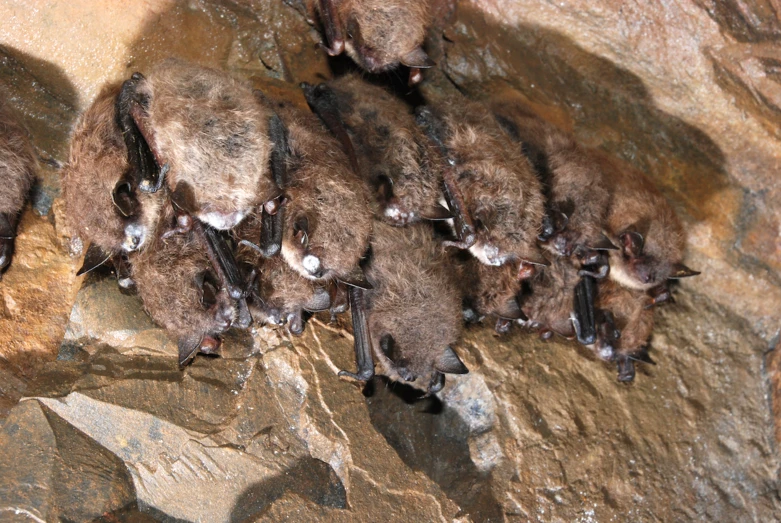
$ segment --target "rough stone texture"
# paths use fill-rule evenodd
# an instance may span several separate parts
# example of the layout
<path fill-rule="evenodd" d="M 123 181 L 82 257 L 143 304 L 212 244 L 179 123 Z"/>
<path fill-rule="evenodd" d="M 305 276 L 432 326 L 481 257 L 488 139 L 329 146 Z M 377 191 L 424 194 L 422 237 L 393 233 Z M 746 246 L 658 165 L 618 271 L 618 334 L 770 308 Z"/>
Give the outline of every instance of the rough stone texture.
<path fill-rule="evenodd" d="M 781 516 L 776 480 L 778 468 L 763 370 L 764 342 L 747 332 L 747 323 L 695 293 L 683 292 L 677 305 L 660 310 L 654 353 L 658 367 L 644 367 L 635 384 L 628 387 L 615 381 L 615 370 L 586 356 L 570 343 L 546 343 L 527 333 L 498 338 L 487 328 L 469 329 L 459 351 L 472 372 L 452 379 L 438 397 L 416 402 L 410 388 L 376 379 L 363 391 L 336 376 L 337 369 L 353 365 L 350 332 L 315 318 L 301 339 L 260 328 L 251 336 L 229 336 L 221 359 L 199 357 L 182 373 L 176 368 L 176 345 L 161 343 L 147 319 L 107 322 L 105 332 L 98 327 L 107 310 L 138 309 L 137 297 L 122 296 L 113 279 L 92 278 L 78 294 L 68 333 L 80 332 L 79 351 L 66 339 L 57 362 L 46 364 L 0 427 L 0 510 L 50 521 L 65 518 L 77 521 L 144 514 L 159 520 L 236 521 L 325 518 L 329 520 L 593 521 L 770 520 Z M 132 330 L 133 338 L 116 334 Z M 130 338 L 140 345 L 129 350 Z"/>
<path fill-rule="evenodd" d="M 437 58 L 452 81 L 477 97 L 492 83 L 503 82 L 517 88 L 557 122 L 573 130 L 584 143 L 605 148 L 640 167 L 653 178 L 678 207 L 689 228 L 691 265 L 703 270 L 703 276 L 685 283 L 749 319 L 758 333 L 774 345 L 780 327 L 781 289 L 781 188 L 776 181 L 781 162 L 778 109 L 781 98 L 778 79 L 780 13 L 776 3 L 768 0 L 730 1 L 695 0 L 655 3 L 636 3 L 617 0 L 582 0 L 519 2 L 508 0 L 463 0 L 442 29 L 445 40 Z"/>
<path fill-rule="evenodd" d="M 354 367 L 349 327 L 315 318 L 300 339 L 266 328 L 228 335 L 220 358 L 199 357 L 183 373 L 176 368 L 176 345 L 146 317 L 136 297 L 122 294 L 109 275 L 74 278 L 81 246 L 69 238 L 58 196 L 57 163 L 65 161 L 69 126 L 105 80 L 117 80 L 170 54 L 229 69 L 284 91 L 284 82 L 316 81 L 344 62 L 329 62 L 313 45 L 319 40 L 292 0 L 154 1 L 52 2 L 0 0 L 0 86 L 24 115 L 45 168 L 21 225 L 17 256 L 0 287 L 0 521 L 312 521 L 625 521 L 767 521 L 781 519 L 776 442 L 772 428 L 771 387 L 781 399 L 781 357 L 766 352 L 778 329 L 779 281 L 778 188 L 774 178 L 779 156 L 774 46 L 781 31 L 774 2 L 760 0 L 732 1 L 686 0 L 653 4 L 579 0 L 527 2 L 487 1 L 437 2 L 435 8 L 442 23 L 430 47 L 452 82 L 478 97 L 504 82 L 522 91 L 540 110 L 593 146 L 602 146 L 648 171 L 679 207 L 691 230 L 691 264 L 707 272 L 681 287 L 677 304 L 658 310 L 652 354 L 659 366 L 643 367 L 632 387 L 615 382 L 615 371 L 567 342 L 544 343 L 527 333 L 498 338 L 487 328 L 469 329 L 459 349 L 472 373 L 451 379 L 438 397 L 417 402 L 408 388 L 376 379 L 364 391 L 336 376 L 337 369 Z M 449 82 L 432 70 L 428 89 L 442 88 Z"/>

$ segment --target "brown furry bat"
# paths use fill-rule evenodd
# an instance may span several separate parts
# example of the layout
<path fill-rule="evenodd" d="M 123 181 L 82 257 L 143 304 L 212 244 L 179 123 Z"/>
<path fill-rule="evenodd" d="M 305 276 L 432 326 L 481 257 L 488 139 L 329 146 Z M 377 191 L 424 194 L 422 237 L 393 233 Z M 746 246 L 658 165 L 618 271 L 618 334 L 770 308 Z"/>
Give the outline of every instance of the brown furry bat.
<path fill-rule="evenodd" d="M 652 301 L 643 291 L 628 289 L 611 280 L 602 280 L 598 286 L 598 297 L 596 303 L 598 320 L 597 341 L 591 348 L 600 359 L 616 362 L 618 369 L 618 380 L 624 382 L 632 382 L 635 376 L 635 361 L 653 363 L 647 353 L 647 346 L 654 324 Z"/>
<path fill-rule="evenodd" d="M 565 258 L 554 256 L 551 260 L 551 265 L 538 273 L 529 282 L 529 290 L 522 295 L 519 300 L 522 310 L 529 320 L 522 323 L 529 327 L 538 330 L 543 338 L 547 338 L 554 333 L 570 339 L 576 337 L 577 333 L 573 320 L 574 310 L 575 289 L 580 280 L 577 269 Z"/>
<path fill-rule="evenodd" d="M 611 278 L 626 287 L 639 290 L 655 290 L 651 293 L 665 297 L 657 302 L 669 299 L 669 293 L 666 289 L 667 280 L 693 276 L 699 274 L 682 264 L 686 242 L 684 230 L 675 212 L 666 199 L 641 172 L 601 152 L 594 151 L 592 155 L 599 164 L 604 174 L 607 186 L 612 190 L 606 228 L 611 239 L 621 249 L 610 253 Z"/>
<path fill-rule="evenodd" d="M 305 87 L 305 93 L 312 108 L 326 121 L 331 118 L 339 129 L 331 130 L 343 141 L 350 141 L 342 147 L 354 152 L 356 165 L 361 175 L 375 190 L 380 207 L 379 214 L 389 224 L 402 226 L 425 219 L 442 219 L 450 215 L 440 204 L 442 190 L 438 152 L 416 124 L 411 108 L 400 99 L 384 89 L 363 80 L 356 75 L 347 75 L 316 87 Z"/>
<path fill-rule="evenodd" d="M 372 251 L 366 270 L 373 289 L 364 292 L 369 336 L 370 352 L 379 366 L 380 373 L 396 380 L 403 380 L 429 392 L 437 392 L 444 384 L 444 373 L 464 373 L 468 371 L 451 347 L 459 339 L 461 328 L 460 297 L 447 260 L 440 245 L 434 238 L 429 228 L 422 224 L 400 229 L 377 221 L 374 228 Z M 373 366 L 371 355 L 367 361 Z"/>
<path fill-rule="evenodd" d="M 497 266 L 509 262 L 520 263 L 519 278 L 527 277 L 532 272 L 528 263 L 545 264 L 536 243 L 544 216 L 544 200 L 539 182 L 528 161 L 504 132 L 486 106 L 461 98 L 453 98 L 435 108 L 427 107 L 418 110 L 418 121 L 432 140 L 439 144 L 450 165 L 443 172 L 446 200 L 454 217 L 458 241 L 449 244 L 469 251 L 484 264 Z"/>
<path fill-rule="evenodd" d="M 307 5 L 311 18 L 315 13 L 321 21 L 329 47 L 324 48 L 330 56 L 340 55 L 344 50 L 359 66 L 372 73 L 378 73 L 395 68 L 400 63 L 411 68 L 410 85 L 417 83 L 422 79 L 420 70 L 434 65 L 422 48 L 429 22 L 429 8 L 427 0 L 406 1 L 402 0 L 307 0 Z"/>
<path fill-rule="evenodd" d="M 0 280 L 4 270 L 9 266 L 14 250 L 14 243 L 18 222 L 28 194 L 36 176 L 37 168 L 37 162 L 31 143 L 29 134 L 16 117 L 11 107 L 4 101 L 0 99 Z"/>
<path fill-rule="evenodd" d="M 349 161 L 337 142 L 322 125 L 316 116 L 287 106 L 275 106 L 287 129 L 288 135 L 287 179 L 283 189 L 288 200 L 283 209 L 282 256 L 292 269 L 307 278 L 320 281 L 334 279 L 350 284 L 366 285 L 358 263 L 368 248 L 372 222 L 368 188 L 351 169 Z"/>
<path fill-rule="evenodd" d="M 72 135 L 69 160 L 62 170 L 62 186 L 68 220 L 79 236 L 106 253 L 104 259 L 113 254 L 138 250 L 153 242 L 164 200 L 161 194 L 136 193 L 127 177 L 128 170 L 127 151 L 117 120 L 115 102 L 120 89 L 118 85 L 104 87 L 93 103 L 80 118 Z"/>
<path fill-rule="evenodd" d="M 153 68 L 147 78 L 137 72 L 124 84 L 118 100 L 120 126 L 125 134 L 131 166 L 140 174 L 139 188 L 153 193 L 164 181 L 173 192 L 181 183 L 191 194 L 193 216 L 216 229 L 230 229 L 239 223 L 259 205 L 272 201 L 280 194 L 270 174 L 269 163 L 274 144 L 268 133 L 273 113 L 257 101 L 250 87 L 221 71 L 195 65 L 176 59 L 167 59 Z"/>
<path fill-rule="evenodd" d="M 517 298 L 522 286 L 517 277 L 517 271 L 511 264 L 496 267 L 483 264 L 471 256 L 465 257 L 458 256 L 455 262 L 457 268 L 456 277 L 462 289 L 464 308 L 464 318 L 469 322 L 479 321 L 484 316 L 496 317 L 495 330 L 500 333 L 507 333 L 513 320 L 528 320 L 520 308 Z"/>
<path fill-rule="evenodd" d="M 617 249 L 604 235 L 602 231 L 605 221 L 610 195 L 599 167 L 575 141 L 572 137 L 532 113 L 517 101 L 502 100 L 492 103 L 492 108 L 500 124 L 515 141 L 521 142 L 525 153 L 535 168 L 548 201 L 546 219 L 540 239 L 547 250 L 556 255 L 568 257 L 589 250 Z"/>
<path fill-rule="evenodd" d="M 254 320 L 260 324 L 287 325 L 292 334 L 299 335 L 304 331 L 304 311 L 313 312 L 327 310 L 331 307 L 331 296 L 327 288 L 302 276 L 290 268 L 280 257 L 264 258 L 256 250 L 240 245 L 237 254 L 238 262 L 253 268 L 257 276 L 252 284 L 249 295 L 249 308 Z M 260 220 L 254 216 L 244 221 L 235 233 L 238 239 L 254 239 L 260 235 Z"/>
<path fill-rule="evenodd" d="M 201 240 L 195 232 L 181 233 L 167 238 L 157 237 L 151 247 L 131 257 L 132 274 L 145 308 L 154 321 L 163 327 L 178 340 L 180 366 L 184 366 L 193 359 L 198 351 L 212 355 L 220 346 L 219 336 L 240 318 L 237 302 L 230 298 L 218 281 Z M 172 225 L 173 218 L 171 210 L 166 221 Z"/>

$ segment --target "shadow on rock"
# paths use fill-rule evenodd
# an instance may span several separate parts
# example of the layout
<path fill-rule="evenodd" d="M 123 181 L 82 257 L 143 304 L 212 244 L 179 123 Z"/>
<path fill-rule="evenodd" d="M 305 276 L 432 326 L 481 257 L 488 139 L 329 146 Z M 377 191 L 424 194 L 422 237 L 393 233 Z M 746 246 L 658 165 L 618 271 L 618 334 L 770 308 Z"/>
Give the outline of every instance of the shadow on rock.
<path fill-rule="evenodd" d="M 251 486 L 240 495 L 230 518 L 231 523 L 238 523 L 248 521 L 254 521 L 275 501 L 288 493 L 299 495 L 303 498 L 323 506 L 345 509 L 347 504 L 345 489 L 341 481 L 331 466 L 324 462 L 313 458 L 304 458 L 291 468 L 279 475 L 268 479 Z"/>
<path fill-rule="evenodd" d="M 469 446 L 470 430 L 458 413 L 433 396 L 421 401 L 414 401 L 420 394 L 410 387 L 376 377 L 369 386 L 367 404 L 372 425 L 396 451 L 401 459 L 412 469 L 422 471 L 442 488 L 446 495 L 461 508 L 461 514 L 468 514 L 472 521 L 503 521 L 503 506 L 493 495 L 491 474 L 479 471 L 471 459 Z"/>

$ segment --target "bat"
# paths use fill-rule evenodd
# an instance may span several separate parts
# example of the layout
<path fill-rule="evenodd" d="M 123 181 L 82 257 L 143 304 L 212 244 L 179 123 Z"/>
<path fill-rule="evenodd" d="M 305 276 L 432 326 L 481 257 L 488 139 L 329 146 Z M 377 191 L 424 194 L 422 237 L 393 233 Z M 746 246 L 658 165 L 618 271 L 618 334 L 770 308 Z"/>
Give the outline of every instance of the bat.
<path fill-rule="evenodd" d="M 505 98 L 490 103 L 496 119 L 514 141 L 521 144 L 524 153 L 534 167 L 546 199 L 546 212 L 539 240 L 545 249 L 557 256 L 572 257 L 574 262 L 589 265 L 599 264 L 592 276 L 602 276 L 600 269 L 607 273 L 607 256 L 599 256 L 595 251 L 618 250 L 602 231 L 606 218 L 610 195 L 599 166 L 572 137 L 536 115 L 519 101 Z"/>
<path fill-rule="evenodd" d="M 236 226 L 260 205 L 265 205 L 272 214 L 280 193 L 270 171 L 270 159 L 275 145 L 269 133 L 274 113 L 257 101 L 251 88 L 222 71 L 199 66 L 171 58 L 153 67 L 148 76 L 136 72 L 123 84 L 117 100 L 118 118 L 127 149 L 128 162 L 142 192 L 154 193 L 164 184 L 173 192 L 181 182 L 190 188 L 193 217 L 217 230 L 226 230 Z"/>
<path fill-rule="evenodd" d="M 356 356 L 359 374 L 341 373 L 360 379 L 369 379 L 374 372 L 375 362 L 380 373 L 394 380 L 407 382 L 430 393 L 438 392 L 444 386 L 445 374 L 461 374 L 469 372 L 453 348 L 459 338 L 462 326 L 460 293 L 452 277 L 450 265 L 441 245 L 434 237 L 430 228 L 422 224 L 399 228 L 378 221 L 374 227 L 370 256 L 364 268 L 373 288 L 368 290 L 352 289 L 351 303 L 356 341 Z"/>
<path fill-rule="evenodd" d="M 597 326 L 597 335 L 595 343 L 590 347 L 600 359 L 616 363 L 618 370 L 618 380 L 622 382 L 632 382 L 635 377 L 635 362 L 654 363 L 648 355 L 648 343 L 654 324 L 653 309 L 648 306 L 650 300 L 644 291 L 625 287 L 609 278 L 598 283 L 598 294 L 596 302 Z"/>
<path fill-rule="evenodd" d="M 518 280 L 515 268 L 511 265 L 507 264 L 497 267 L 483 264 L 471 256 L 465 257 L 458 255 L 453 262 L 457 269 L 456 276 L 462 290 L 462 301 L 465 305 L 464 312 L 464 318 L 469 322 L 479 321 L 484 317 L 488 316 L 496 318 L 495 329 L 498 333 L 503 334 L 508 332 L 513 322 L 519 320 L 523 322 L 528 320 L 518 304 L 518 296 L 522 290 L 522 283 Z"/>
<path fill-rule="evenodd" d="M 436 150 L 417 125 L 411 109 L 406 103 L 386 90 L 363 80 L 358 75 L 347 75 L 315 87 L 304 85 L 304 92 L 310 106 L 339 140 L 351 159 L 355 171 L 374 189 L 375 199 L 379 207 L 377 214 L 389 224 L 402 226 L 428 219 L 439 220 L 451 217 L 449 211 L 440 205 L 442 194 L 440 167 Z"/>
<path fill-rule="evenodd" d="M 519 296 L 519 303 L 522 311 L 528 319 L 519 323 L 539 332 L 541 337 L 548 340 L 554 333 L 569 339 L 576 338 L 582 338 L 580 331 L 580 322 L 578 318 L 589 315 L 588 308 L 585 312 L 579 311 L 576 316 L 576 289 L 581 282 L 581 277 L 578 273 L 578 269 L 566 258 L 557 256 L 551 256 L 550 265 L 537 273 L 525 285 L 525 289 Z"/>
<path fill-rule="evenodd" d="M 528 161 L 503 131 L 488 108 L 478 103 L 462 99 L 452 98 L 435 107 L 429 106 L 418 109 L 417 120 L 429 138 L 438 146 L 446 160 L 442 174 L 445 199 L 453 216 L 457 240 L 445 244 L 468 250 L 485 265 L 499 266 L 509 262 L 517 263 L 519 280 L 533 275 L 535 265 L 544 265 L 548 262 L 542 257 L 536 244 L 544 214 L 544 200 L 539 182 Z"/>
<path fill-rule="evenodd" d="M 92 104 L 80 117 L 72 134 L 68 161 L 61 171 L 62 187 L 67 219 L 72 229 L 90 245 L 85 256 L 85 262 L 78 274 L 82 274 L 122 254 L 142 250 L 152 243 L 158 231 L 161 210 L 165 203 L 164 195 L 138 191 L 136 182 L 130 171 L 125 143 L 117 121 L 116 100 L 120 90 L 120 85 L 108 85 L 102 89 Z"/>
<path fill-rule="evenodd" d="M 281 256 L 291 268 L 306 278 L 319 281 L 337 280 L 350 285 L 367 286 L 359 264 L 368 247 L 373 221 L 368 187 L 351 168 L 350 163 L 337 140 L 326 130 L 316 116 L 285 104 L 275 104 L 274 109 L 287 129 L 288 155 L 286 161 L 286 179 L 283 185 L 286 203 L 282 206 Z"/>
<path fill-rule="evenodd" d="M 612 192 L 605 227 L 610 238 L 621 249 L 610 252 L 610 278 L 630 289 L 649 291 L 656 296 L 656 303 L 669 299 L 667 280 L 694 276 L 700 274 L 683 264 L 686 237 L 682 226 L 674 210 L 666 199 L 643 173 L 599 151 L 593 151 L 592 156 L 599 165 Z"/>
<path fill-rule="evenodd" d="M 330 288 L 325 285 L 307 279 L 290 268 L 281 257 L 264 258 L 256 249 L 249 248 L 245 242 L 238 247 L 237 258 L 240 265 L 250 267 L 258 276 L 252 279 L 248 299 L 250 312 L 254 321 L 260 324 L 287 325 L 292 334 L 299 335 L 304 332 L 304 313 L 331 309 L 332 302 Z M 250 217 L 242 223 L 234 233 L 238 239 L 245 238 L 256 238 L 261 227 L 260 220 L 256 217 Z"/>
<path fill-rule="evenodd" d="M 332 57 L 344 52 L 361 67 L 371 73 L 379 73 L 393 69 L 401 64 L 410 68 L 409 84 L 414 85 L 422 79 L 421 70 L 435 65 L 422 48 L 429 22 L 429 6 L 427 0 L 413 1 L 393 0 L 307 0 L 307 7 L 311 18 L 319 18 L 327 44 L 324 49 Z"/>
<path fill-rule="evenodd" d="M 0 279 L 12 260 L 17 227 L 19 219 L 27 197 L 34 182 L 38 168 L 29 133 L 19 120 L 8 103 L 0 100 L 0 259 Z"/>
<path fill-rule="evenodd" d="M 221 343 L 219 336 L 233 325 L 248 326 L 246 304 L 232 299 L 214 271 L 201 239 L 194 230 L 166 237 L 158 236 L 151 247 L 130 256 L 132 276 L 145 309 L 153 320 L 178 340 L 179 364 L 182 368 L 192 360 L 197 353 L 216 354 Z M 173 221 L 172 211 L 166 213 L 171 218 L 163 221 Z"/>

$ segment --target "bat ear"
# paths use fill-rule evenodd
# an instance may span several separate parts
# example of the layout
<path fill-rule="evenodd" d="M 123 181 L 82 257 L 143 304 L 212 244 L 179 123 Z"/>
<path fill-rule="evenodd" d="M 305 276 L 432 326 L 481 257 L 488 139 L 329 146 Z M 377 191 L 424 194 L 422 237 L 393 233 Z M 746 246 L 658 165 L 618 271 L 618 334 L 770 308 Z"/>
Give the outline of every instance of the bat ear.
<path fill-rule="evenodd" d="M 125 179 L 118 181 L 112 192 L 112 201 L 119 212 L 123 217 L 128 218 L 137 214 L 138 203 L 133 186 Z"/>
<path fill-rule="evenodd" d="M 201 344 L 202 338 L 192 335 L 183 337 L 178 340 L 178 360 L 179 368 L 182 369 L 190 363 L 195 357 Z"/>
<path fill-rule="evenodd" d="M 392 178 L 386 175 L 380 175 L 377 179 L 377 196 L 380 201 L 385 202 L 389 202 L 393 197 L 393 188 L 394 184 Z"/>
<path fill-rule="evenodd" d="M 295 219 L 293 226 L 293 233 L 295 238 L 299 242 L 303 249 L 307 250 L 309 243 L 309 221 L 307 216 L 301 215 Z"/>
<path fill-rule="evenodd" d="M 404 65 L 411 68 L 425 69 L 434 67 L 436 64 L 421 47 L 417 47 L 405 55 L 399 61 Z"/>
<path fill-rule="evenodd" d="M 624 253 L 633 257 L 639 257 L 642 253 L 644 245 L 644 238 L 642 234 L 636 231 L 628 231 L 620 234 L 620 239 Z"/>
<path fill-rule="evenodd" d="M 436 370 L 443 373 L 458 374 L 465 374 L 469 372 L 468 368 L 464 364 L 453 349 L 448 346 L 442 352 L 438 359 L 435 363 L 434 366 Z"/>
<path fill-rule="evenodd" d="M 685 265 L 681 263 L 677 263 L 673 265 L 673 269 L 672 273 L 669 277 L 669 279 L 677 279 L 699 275 L 702 273 L 689 268 Z"/>
<path fill-rule="evenodd" d="M 108 254 L 95 244 L 90 244 L 85 255 L 82 266 L 76 274 L 78 276 L 88 273 L 103 265 L 111 258 L 111 254 Z"/>
<path fill-rule="evenodd" d="M 595 241 L 589 244 L 589 248 L 595 250 L 619 250 L 619 247 L 614 244 L 605 234 L 601 234 L 599 238 Z"/>
<path fill-rule="evenodd" d="M 195 283 L 201 294 L 200 299 L 201 305 L 207 310 L 217 303 L 218 285 L 215 285 L 214 278 L 210 271 L 207 270 L 195 276 Z"/>
<path fill-rule="evenodd" d="M 368 280 L 363 272 L 360 268 L 357 268 L 344 278 L 339 278 L 339 281 L 349 286 L 367 290 L 373 289 L 372 284 Z"/>
<path fill-rule="evenodd" d="M 316 287 L 311 301 L 309 305 L 306 309 L 311 312 L 315 312 L 327 310 L 331 307 L 331 295 L 329 291 L 322 287 Z"/>
<path fill-rule="evenodd" d="M 170 197 L 173 206 L 177 210 L 190 214 L 197 212 L 197 206 L 193 189 L 187 182 L 179 181 L 176 186 Z"/>
<path fill-rule="evenodd" d="M 421 216 L 424 220 L 435 221 L 442 221 L 452 219 L 453 215 L 450 210 L 438 205 L 435 206 L 432 206 L 422 212 L 421 211 Z"/>

